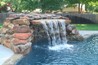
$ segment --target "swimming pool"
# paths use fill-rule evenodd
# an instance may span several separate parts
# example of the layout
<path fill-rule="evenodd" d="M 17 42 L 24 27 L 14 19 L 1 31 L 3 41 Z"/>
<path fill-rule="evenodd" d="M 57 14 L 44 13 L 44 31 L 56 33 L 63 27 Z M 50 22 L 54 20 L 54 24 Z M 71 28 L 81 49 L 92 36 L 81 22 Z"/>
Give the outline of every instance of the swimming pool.
<path fill-rule="evenodd" d="M 48 43 L 47 40 L 43 40 L 36 42 L 34 42 L 36 43 L 32 45 L 32 51 L 18 62 L 16 65 L 98 65 L 98 35 L 93 35 L 91 36 L 85 40 L 81 42 L 78 42 L 74 41 L 66 43 L 69 44 L 63 48 L 65 49 L 60 50 L 56 49 L 58 50 L 49 49 L 49 45 L 46 44 Z M 60 48 L 59 45 L 58 48 Z"/>

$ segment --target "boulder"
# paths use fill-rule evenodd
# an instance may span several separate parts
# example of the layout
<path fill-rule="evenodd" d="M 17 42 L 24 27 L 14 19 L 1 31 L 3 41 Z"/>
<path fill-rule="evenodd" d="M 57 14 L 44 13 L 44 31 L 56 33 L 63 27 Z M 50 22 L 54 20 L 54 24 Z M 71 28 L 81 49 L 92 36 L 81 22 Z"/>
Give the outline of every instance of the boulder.
<path fill-rule="evenodd" d="M 68 42 L 69 41 L 83 41 L 84 40 L 83 36 L 79 35 L 67 35 Z"/>
<path fill-rule="evenodd" d="M 83 36 L 80 35 L 78 29 L 77 31 L 76 26 L 69 24 L 68 23 L 66 27 L 67 39 L 70 41 L 83 41 L 84 40 Z"/>
<path fill-rule="evenodd" d="M 15 24 L 10 23 L 8 26 L 9 29 L 13 29 L 14 25 Z"/>
<path fill-rule="evenodd" d="M 9 29 L 10 28 L 6 28 L 4 27 L 0 29 L 1 32 L 0 33 L 5 34 Z"/>
<path fill-rule="evenodd" d="M 18 39 L 25 40 L 29 38 L 32 34 L 30 33 L 15 33 L 14 32 L 13 37 Z"/>
<path fill-rule="evenodd" d="M 37 24 L 37 25 L 42 23 L 38 20 L 32 20 L 31 23 L 33 24 Z"/>
<path fill-rule="evenodd" d="M 30 29 L 29 26 L 23 25 L 21 26 L 15 25 L 12 30 L 14 31 L 12 32 L 19 33 L 27 33 L 32 31 Z"/>
<path fill-rule="evenodd" d="M 72 34 L 77 35 L 79 34 L 79 32 L 76 28 L 76 26 L 69 24 L 66 26 L 66 29 L 67 35 L 74 35 Z"/>
<path fill-rule="evenodd" d="M 11 48 L 11 40 L 6 38 L 2 38 L 1 40 L 1 44 L 2 44 L 8 48 Z"/>
<path fill-rule="evenodd" d="M 7 32 L 6 30 L 6 34 L 8 34 L 12 35 L 14 33 L 10 28 Z"/>
<path fill-rule="evenodd" d="M 9 20 L 5 20 L 3 24 L 4 27 L 9 27 L 7 26 L 11 23 L 10 22 Z"/>
<path fill-rule="evenodd" d="M 12 41 L 12 43 L 15 45 L 25 44 L 29 41 L 27 40 L 22 40 L 15 38 L 13 38 Z"/>
<path fill-rule="evenodd" d="M 29 42 L 27 44 L 21 45 L 17 45 L 13 47 L 13 50 L 15 53 L 26 54 L 31 50 L 31 44 L 33 43 Z"/>
<path fill-rule="evenodd" d="M 30 24 L 29 20 L 25 19 L 15 19 L 17 20 L 13 20 L 12 23 L 14 24 L 25 25 L 30 25 Z"/>

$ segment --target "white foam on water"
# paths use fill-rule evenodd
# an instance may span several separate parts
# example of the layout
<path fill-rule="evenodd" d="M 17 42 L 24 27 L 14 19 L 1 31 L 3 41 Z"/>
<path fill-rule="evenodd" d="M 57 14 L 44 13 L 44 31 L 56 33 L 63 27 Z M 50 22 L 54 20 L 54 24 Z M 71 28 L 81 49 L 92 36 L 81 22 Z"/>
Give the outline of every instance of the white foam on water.
<path fill-rule="evenodd" d="M 49 45 L 49 50 L 59 51 L 62 50 L 66 49 L 71 50 L 72 50 L 74 46 L 69 44 L 58 44 L 60 45 L 50 46 Z"/>

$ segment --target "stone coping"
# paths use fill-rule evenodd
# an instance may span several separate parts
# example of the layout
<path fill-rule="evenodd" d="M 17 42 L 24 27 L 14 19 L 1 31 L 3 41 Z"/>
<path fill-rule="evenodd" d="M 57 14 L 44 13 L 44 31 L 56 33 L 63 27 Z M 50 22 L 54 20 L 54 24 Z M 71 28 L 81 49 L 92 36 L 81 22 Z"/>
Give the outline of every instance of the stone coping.
<path fill-rule="evenodd" d="M 17 65 L 15 64 L 23 58 L 23 55 L 21 54 L 14 54 L 14 55 L 9 58 L 9 59 L 4 62 L 5 63 L 1 65 Z"/>
<path fill-rule="evenodd" d="M 0 65 L 1 65 L 14 54 L 13 51 L 12 51 L 8 48 L 2 45 L 0 45 Z"/>
<path fill-rule="evenodd" d="M 85 38 L 87 38 L 92 35 L 97 34 L 98 34 L 98 31 L 86 30 L 79 30 L 80 35 L 81 35 Z"/>
<path fill-rule="evenodd" d="M 14 65 L 19 61 L 21 61 L 19 60 L 23 58 L 23 55 L 21 54 L 14 54 L 13 51 L 8 48 L 4 47 L 6 46 L 0 45 L 0 51 L 3 51 L 1 52 L 0 53 L 0 65 Z"/>
<path fill-rule="evenodd" d="M 65 23 L 70 23 L 72 21 L 70 20 L 59 19 L 41 19 L 39 20 L 32 20 L 31 23 L 34 24 L 40 24 L 41 22 L 39 21 L 47 21 L 45 20 L 50 21 L 55 21 L 53 20 L 59 21 L 57 20 L 61 21 L 60 20 L 67 22 Z"/>

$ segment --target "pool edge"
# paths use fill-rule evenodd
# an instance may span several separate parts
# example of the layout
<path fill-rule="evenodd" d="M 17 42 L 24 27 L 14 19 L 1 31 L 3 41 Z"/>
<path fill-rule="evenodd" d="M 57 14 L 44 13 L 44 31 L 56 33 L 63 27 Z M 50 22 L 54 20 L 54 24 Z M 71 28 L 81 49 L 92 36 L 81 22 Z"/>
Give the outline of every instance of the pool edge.
<path fill-rule="evenodd" d="M 14 65 L 24 57 L 24 55 L 22 54 L 15 54 L 13 55 L 12 55 L 9 59 L 5 61 L 2 65 Z"/>

